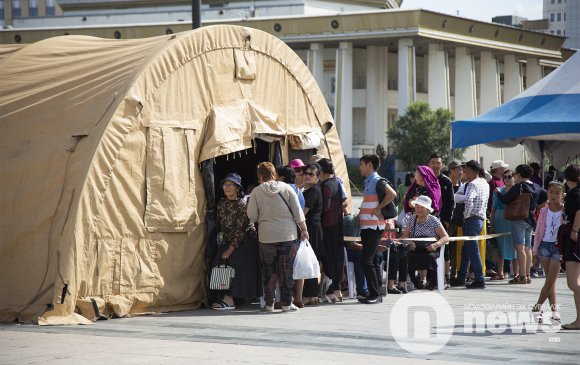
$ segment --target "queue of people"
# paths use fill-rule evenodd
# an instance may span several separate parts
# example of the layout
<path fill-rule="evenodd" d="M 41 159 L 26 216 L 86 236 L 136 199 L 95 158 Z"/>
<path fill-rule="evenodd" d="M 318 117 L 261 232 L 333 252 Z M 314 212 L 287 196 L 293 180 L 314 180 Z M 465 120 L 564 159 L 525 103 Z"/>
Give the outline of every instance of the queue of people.
<path fill-rule="evenodd" d="M 534 255 L 545 272 L 546 280 L 533 311 L 542 319 L 544 301 L 549 300 L 552 321 L 561 319 L 556 309 L 555 283 L 564 260 L 569 288 L 573 291 L 577 311 L 580 307 L 578 229 L 580 225 L 580 166 L 571 164 L 564 171 L 565 184 L 554 180 L 547 183 L 547 192 L 531 178 L 536 174 L 532 166 L 523 164 L 512 170 L 501 160 L 491 162 L 490 175 L 474 160 L 464 163 L 450 162 L 449 177 L 442 174 L 443 162 L 439 155 L 433 154 L 425 165 L 406 175 L 405 181 L 396 191 L 377 174 L 380 162 L 377 155 L 366 155 L 360 158 L 359 168 L 364 180 L 363 200 L 358 214 L 353 218 L 346 209 L 346 193 L 342 181 L 335 175 L 332 161 L 318 156 L 309 165 L 294 159 L 289 165 L 276 168 L 269 162 L 260 163 L 257 168 L 259 184 L 250 194 L 247 205 L 242 197 L 241 178 L 236 173 L 228 174 L 222 182 L 224 197 L 218 204 L 217 216 L 223 242 L 213 264 L 226 260 L 237 272 L 229 290 L 211 296 L 213 309 L 226 310 L 235 308 L 234 298 L 254 299 L 263 295 L 266 311 L 271 312 L 279 308 L 284 312 L 293 312 L 307 305 L 317 305 L 321 301 L 332 303 L 343 301 L 342 288 L 344 259 L 343 220 L 356 221 L 360 228 L 360 241 L 347 244 L 348 260 L 355 262 L 358 301 L 364 304 L 382 303 L 380 262 L 388 260 L 389 272 L 386 291 L 390 294 L 403 294 L 408 292 L 406 285 L 408 276 L 415 289 L 435 289 L 438 285 L 436 272 L 439 253 L 444 252 L 446 264 L 445 286 L 486 289 L 484 277 L 510 284 L 530 284 Z M 296 252 L 303 240 L 308 240 L 320 265 L 320 278 L 294 281 L 292 273 Z M 458 251 L 456 242 L 448 244 L 452 236 L 478 236 L 485 232 L 498 234 L 492 245 L 497 255 L 488 259 L 479 251 L 485 249 L 476 239 L 465 240 Z M 528 207 L 524 215 L 517 219 L 509 218 L 506 211 L 513 208 L 513 202 L 528 198 Z M 393 220 L 383 216 L 384 208 L 396 200 L 402 209 L 400 215 Z M 387 249 L 383 242 L 396 226 L 403 232 L 398 237 L 390 240 L 390 255 L 384 255 Z M 580 313 L 575 321 L 562 327 L 580 330 Z M 280 292 L 276 303 L 276 290 Z"/>

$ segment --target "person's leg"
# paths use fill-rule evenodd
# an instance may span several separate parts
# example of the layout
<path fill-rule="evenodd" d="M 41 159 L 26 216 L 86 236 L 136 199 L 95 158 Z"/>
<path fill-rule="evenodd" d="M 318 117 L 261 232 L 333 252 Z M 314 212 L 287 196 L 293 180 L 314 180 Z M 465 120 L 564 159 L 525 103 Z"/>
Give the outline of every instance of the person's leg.
<path fill-rule="evenodd" d="M 292 302 L 292 296 L 294 287 L 293 272 L 294 261 L 297 249 L 296 244 L 292 241 L 288 241 L 286 242 L 281 242 L 276 244 L 278 259 L 278 282 L 280 290 L 280 298 L 283 306 L 290 306 Z"/>
<path fill-rule="evenodd" d="M 275 300 L 274 295 L 278 279 L 277 274 L 277 247 L 273 244 L 260 244 L 260 252 L 262 264 L 262 277 L 264 296 L 266 306 L 273 306 Z"/>
<path fill-rule="evenodd" d="M 525 234 L 525 245 L 524 249 L 526 256 L 526 278 L 529 284 L 531 282 L 530 279 L 531 275 L 532 259 L 532 252 L 531 248 L 532 244 L 531 238 L 532 234 L 532 228 L 529 224 L 525 223 L 526 225 L 524 232 Z"/>
<path fill-rule="evenodd" d="M 551 271 L 550 261 L 553 261 L 548 257 L 542 255 L 541 258 L 542 263 L 545 270 L 546 277 L 545 282 L 540 292 L 540 294 L 536 304 L 534 307 L 534 310 L 540 310 L 545 301 L 551 294 L 557 278 L 558 272 L 555 273 L 555 276 Z"/>
<path fill-rule="evenodd" d="M 383 231 L 381 230 L 363 229 L 361 232 L 361 236 L 363 248 L 362 252 L 361 261 L 369 292 L 369 299 L 375 299 L 380 297 L 380 292 L 379 283 L 376 272 L 376 268 L 375 266 L 377 262 L 376 253 Z"/>
<path fill-rule="evenodd" d="M 469 256 L 467 252 L 466 242 L 465 241 L 461 248 L 461 254 L 460 265 L 456 280 L 458 283 L 465 282 L 467 274 L 467 271 L 470 263 Z"/>
<path fill-rule="evenodd" d="M 303 303 L 303 296 L 304 280 L 302 279 L 300 280 L 295 280 L 294 283 L 294 301 L 299 304 L 296 305 L 304 304 Z"/>
<path fill-rule="evenodd" d="M 527 223 L 522 220 L 512 221 L 511 227 L 512 239 L 515 248 L 516 254 L 516 258 L 518 270 L 518 276 L 514 276 L 514 280 L 510 280 L 510 283 L 519 283 L 523 281 L 525 283 L 527 274 L 526 267 L 527 256 L 525 250 L 525 230 Z"/>
<path fill-rule="evenodd" d="M 398 249 L 391 245 L 390 255 L 386 255 L 389 257 L 388 268 L 388 276 L 387 289 L 395 289 L 395 283 L 397 279 L 397 274 L 399 267 L 400 257 L 398 253 Z"/>
<path fill-rule="evenodd" d="M 497 260 L 497 267 L 499 278 L 504 277 L 504 259 L 501 255 Z"/>
<path fill-rule="evenodd" d="M 542 267 L 546 276 L 546 280 L 548 280 L 548 269 L 550 272 L 550 277 L 551 291 L 548 297 L 549 302 L 552 313 L 552 319 L 556 320 L 560 320 L 560 316 L 558 312 L 558 308 L 556 298 L 556 283 L 558 276 L 560 268 L 560 261 L 552 258 L 547 264 L 542 263 Z"/>
<path fill-rule="evenodd" d="M 573 292 L 575 305 L 576 309 L 576 320 L 564 326 L 569 328 L 580 329 L 580 263 L 573 261 L 566 261 L 566 270 L 567 282 L 569 289 Z"/>
<path fill-rule="evenodd" d="M 362 250 L 357 250 L 347 249 L 347 253 L 349 261 L 353 262 L 355 278 L 357 296 L 365 296 L 368 294 L 368 290 L 364 273 L 362 266 L 361 260 L 362 254 Z"/>
<path fill-rule="evenodd" d="M 334 289 L 334 293 L 336 297 L 340 300 L 342 300 L 342 296 L 341 285 L 343 279 L 344 257 L 344 244 L 342 240 L 338 236 L 336 241 L 334 243 L 335 249 L 334 254 L 335 252 L 335 276 L 337 279 L 337 284 Z"/>
<path fill-rule="evenodd" d="M 408 257 L 406 252 L 404 252 L 400 255 L 399 260 L 399 277 L 398 275 L 399 282 L 399 286 L 397 287 L 404 289 L 406 293 L 406 288 L 408 269 Z"/>
<path fill-rule="evenodd" d="M 466 248 L 466 252 L 469 257 L 469 262 L 471 263 L 471 267 L 474 273 L 474 282 L 483 282 L 484 280 L 483 274 L 482 270 L 483 270 L 479 248 L 478 243 L 475 239 L 470 241 L 465 241 L 464 246 Z M 465 236 L 475 236 L 480 233 L 484 223 L 482 219 L 472 219 L 465 223 L 463 231 Z"/>

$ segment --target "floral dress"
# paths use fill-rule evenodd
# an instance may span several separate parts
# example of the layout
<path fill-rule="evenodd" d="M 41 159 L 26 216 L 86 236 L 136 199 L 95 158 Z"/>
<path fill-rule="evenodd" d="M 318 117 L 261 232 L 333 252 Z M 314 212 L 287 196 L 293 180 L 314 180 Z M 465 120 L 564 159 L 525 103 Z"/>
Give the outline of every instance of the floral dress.
<path fill-rule="evenodd" d="M 217 215 L 218 231 L 221 231 L 223 235 L 223 243 L 218 248 L 217 253 L 213 261 L 213 266 L 220 264 L 223 260 L 221 259 L 223 252 L 231 246 L 235 247 L 227 262 L 229 266 L 233 267 L 235 271 L 235 276 L 232 282 L 231 289 L 225 292 L 221 292 L 217 297 L 218 298 L 224 295 L 230 295 L 236 298 L 248 299 L 253 300 L 261 295 L 259 248 L 255 234 L 255 230 L 246 213 L 246 204 L 243 199 L 231 200 L 224 198 L 219 201 L 217 208 Z"/>

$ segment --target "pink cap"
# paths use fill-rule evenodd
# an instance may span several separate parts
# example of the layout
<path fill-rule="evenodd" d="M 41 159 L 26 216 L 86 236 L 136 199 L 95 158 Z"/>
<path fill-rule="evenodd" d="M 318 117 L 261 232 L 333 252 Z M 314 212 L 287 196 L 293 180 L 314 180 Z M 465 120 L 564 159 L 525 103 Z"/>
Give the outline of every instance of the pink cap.
<path fill-rule="evenodd" d="M 289 166 L 294 169 L 299 168 L 305 166 L 305 165 L 301 159 L 295 159 L 290 162 Z"/>

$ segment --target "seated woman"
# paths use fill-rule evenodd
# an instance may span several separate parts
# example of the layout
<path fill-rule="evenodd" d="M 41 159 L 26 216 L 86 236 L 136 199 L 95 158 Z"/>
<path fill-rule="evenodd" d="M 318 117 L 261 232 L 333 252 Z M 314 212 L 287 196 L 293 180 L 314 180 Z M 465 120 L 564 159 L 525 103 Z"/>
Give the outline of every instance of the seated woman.
<path fill-rule="evenodd" d="M 428 196 L 423 195 L 410 202 L 411 207 L 415 209 L 415 214 L 410 217 L 407 225 L 404 229 L 402 238 L 437 238 L 436 242 L 410 241 L 408 257 L 409 272 L 426 269 L 430 271 L 432 279 L 428 285 L 424 285 L 426 280 L 425 275 L 420 273 L 420 281 L 416 287 L 420 288 L 424 287 L 430 291 L 437 287 L 437 277 L 436 273 L 437 265 L 437 259 L 440 253 L 439 248 L 444 245 L 449 241 L 449 237 L 442 224 L 438 218 L 430 214 L 434 211 L 431 206 L 432 202 Z"/>
<path fill-rule="evenodd" d="M 241 177 L 234 173 L 229 173 L 222 182 L 223 189 L 225 197 L 218 202 L 217 211 L 218 230 L 223 234 L 223 242 L 219 247 L 213 263 L 214 267 L 227 260 L 228 265 L 235 269 L 235 276 L 229 290 L 216 293 L 219 299 L 212 304 L 212 309 L 219 310 L 228 310 L 235 309 L 234 298 L 247 299 L 253 300 L 261 295 L 260 279 L 259 250 L 256 232 L 246 213 L 246 205 L 242 197 L 242 191 Z"/>

